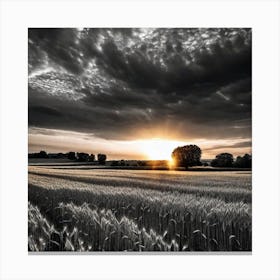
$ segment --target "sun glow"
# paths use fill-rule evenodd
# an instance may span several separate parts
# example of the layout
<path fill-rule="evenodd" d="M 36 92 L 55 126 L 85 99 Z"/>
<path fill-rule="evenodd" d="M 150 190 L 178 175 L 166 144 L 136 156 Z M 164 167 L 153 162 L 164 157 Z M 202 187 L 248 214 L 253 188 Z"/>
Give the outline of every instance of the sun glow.
<path fill-rule="evenodd" d="M 175 141 L 164 140 L 156 138 L 156 139 L 147 140 L 141 141 L 140 145 L 143 153 L 146 155 L 149 160 L 169 160 L 171 164 L 172 163 L 172 159 L 171 155 L 173 150 L 177 147 L 181 145 L 182 143 Z"/>

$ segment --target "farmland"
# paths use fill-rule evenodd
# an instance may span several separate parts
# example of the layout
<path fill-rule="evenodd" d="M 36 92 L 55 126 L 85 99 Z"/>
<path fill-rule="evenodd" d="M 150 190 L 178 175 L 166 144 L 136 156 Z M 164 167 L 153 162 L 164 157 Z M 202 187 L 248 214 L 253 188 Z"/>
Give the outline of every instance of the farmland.
<path fill-rule="evenodd" d="M 28 228 L 29 232 L 28 247 L 30 251 L 185 251 L 251 251 L 252 226 L 251 221 L 251 194 L 252 190 L 251 177 L 251 172 L 246 171 L 216 172 L 149 170 L 84 169 L 76 167 L 69 167 L 65 169 L 48 166 L 29 166 L 28 191 Z"/>

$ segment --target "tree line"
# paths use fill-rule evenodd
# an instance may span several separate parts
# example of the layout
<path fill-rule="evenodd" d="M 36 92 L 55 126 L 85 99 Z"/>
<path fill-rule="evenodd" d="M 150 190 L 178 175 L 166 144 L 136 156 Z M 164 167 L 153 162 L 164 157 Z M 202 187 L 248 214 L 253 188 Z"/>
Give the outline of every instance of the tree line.
<path fill-rule="evenodd" d="M 28 154 L 28 158 L 48 158 L 63 159 L 67 159 L 76 161 L 81 162 L 94 162 L 96 161 L 95 156 L 94 154 L 90 154 L 82 152 L 71 152 L 73 151 L 66 153 L 48 153 L 45 151 L 41 151 L 38 153 L 30 153 Z M 106 154 L 102 154 L 101 153 L 97 154 L 97 162 L 100 164 L 105 164 L 107 158 Z"/>
<path fill-rule="evenodd" d="M 201 156 L 202 152 L 200 148 L 196 145 L 186 145 L 179 147 L 175 148 L 172 153 L 173 165 L 176 167 L 184 167 L 186 168 L 194 166 L 208 166 L 209 164 L 205 162 L 203 164 L 201 161 Z M 213 167 L 236 168 L 252 168 L 252 156 L 248 154 L 242 156 L 238 156 L 235 160 L 232 154 L 228 153 L 220 153 L 209 163 Z M 54 154 L 50 153 L 49 154 L 44 151 L 40 151 L 39 153 L 34 153 L 28 154 L 28 158 L 63 158 L 80 162 L 96 162 L 95 155 L 82 152 L 78 152 L 58 153 Z M 97 156 L 97 160 L 98 164 L 104 165 L 106 163 L 107 155 L 99 153 Z M 113 161 L 111 166 L 125 166 L 126 162 L 123 160 L 119 161 Z M 145 162 L 140 160 L 138 163 L 139 166 L 144 166 Z"/>
<path fill-rule="evenodd" d="M 209 164 L 202 164 L 201 159 L 202 150 L 196 145 L 188 145 L 184 146 L 178 147 L 172 151 L 172 158 L 175 166 L 187 168 L 193 166 L 198 166 L 207 165 Z M 233 154 L 227 153 L 219 153 L 210 163 L 212 167 L 223 167 L 248 168 L 252 168 L 252 155 L 246 154 L 243 156 L 239 156 L 234 160 Z"/>
<path fill-rule="evenodd" d="M 238 156 L 234 161 L 233 155 L 229 153 L 221 153 L 216 156 L 216 158 L 211 161 L 211 166 L 216 167 L 230 167 L 247 168 L 251 168 L 252 166 L 252 156 L 248 154 L 246 154 L 243 156 Z"/>

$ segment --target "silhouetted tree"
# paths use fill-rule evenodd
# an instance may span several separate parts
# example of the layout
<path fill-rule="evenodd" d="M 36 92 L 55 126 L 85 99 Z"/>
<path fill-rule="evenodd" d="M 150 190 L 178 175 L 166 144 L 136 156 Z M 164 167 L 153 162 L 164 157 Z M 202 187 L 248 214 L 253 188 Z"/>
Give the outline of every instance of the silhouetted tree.
<path fill-rule="evenodd" d="M 78 161 L 84 162 L 89 160 L 89 154 L 85 153 L 77 153 L 77 157 Z"/>
<path fill-rule="evenodd" d="M 212 167 L 218 167 L 218 160 L 217 159 L 213 159 L 210 164 Z"/>
<path fill-rule="evenodd" d="M 246 154 L 242 157 L 240 156 L 239 155 L 236 159 L 234 163 L 234 167 L 243 168 L 251 168 L 252 166 L 252 156 L 248 154 Z"/>
<path fill-rule="evenodd" d="M 76 160 L 76 156 L 75 152 L 69 152 L 68 155 L 68 159 L 71 160 Z"/>
<path fill-rule="evenodd" d="M 211 166 L 216 167 L 232 167 L 233 165 L 233 155 L 229 153 L 223 153 L 216 155 L 215 159 L 211 161 Z"/>
<path fill-rule="evenodd" d="M 92 162 L 96 161 L 95 160 L 95 155 L 93 154 L 92 153 L 89 157 L 89 161 Z"/>
<path fill-rule="evenodd" d="M 38 155 L 39 158 L 48 158 L 48 156 L 46 152 L 44 151 L 40 151 Z"/>
<path fill-rule="evenodd" d="M 234 163 L 234 167 L 244 168 L 242 167 L 244 167 L 243 164 L 244 166 L 243 161 L 243 157 L 239 156 L 238 155 Z"/>
<path fill-rule="evenodd" d="M 201 157 L 201 149 L 196 145 L 188 145 L 184 146 L 175 148 L 172 153 L 172 158 L 175 164 L 175 165 L 187 168 L 191 166 L 194 166 L 201 165 L 200 159 Z"/>
<path fill-rule="evenodd" d="M 104 165 L 106 161 L 106 157 L 107 158 L 105 154 L 98 154 L 97 159 L 98 159 L 98 163 Z"/>
<path fill-rule="evenodd" d="M 248 154 L 246 154 L 243 156 L 244 166 L 244 167 L 249 168 L 253 167 L 252 166 L 252 156 Z"/>

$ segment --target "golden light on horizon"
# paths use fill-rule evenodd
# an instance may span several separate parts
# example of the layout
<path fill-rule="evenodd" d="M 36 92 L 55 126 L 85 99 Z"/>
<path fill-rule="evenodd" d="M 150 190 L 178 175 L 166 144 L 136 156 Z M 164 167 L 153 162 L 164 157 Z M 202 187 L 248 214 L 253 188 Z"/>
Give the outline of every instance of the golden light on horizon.
<path fill-rule="evenodd" d="M 169 160 L 171 164 L 172 160 L 172 159 L 171 155 L 173 150 L 177 147 L 181 145 L 183 143 L 176 141 L 164 140 L 159 138 L 155 138 L 155 139 L 141 141 L 140 145 L 142 152 L 146 155 L 147 159 L 152 160 Z"/>

